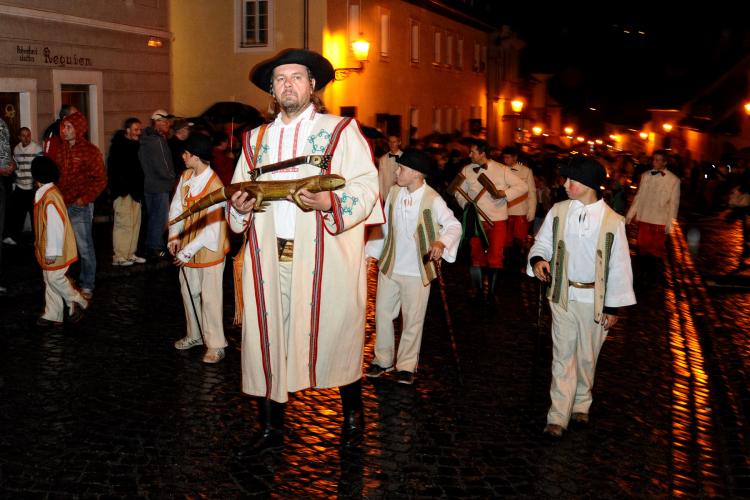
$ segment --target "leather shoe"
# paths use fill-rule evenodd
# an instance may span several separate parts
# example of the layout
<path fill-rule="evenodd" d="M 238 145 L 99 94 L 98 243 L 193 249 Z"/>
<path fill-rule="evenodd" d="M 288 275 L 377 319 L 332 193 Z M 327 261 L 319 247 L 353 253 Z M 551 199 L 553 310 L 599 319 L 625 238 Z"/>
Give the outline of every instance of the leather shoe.
<path fill-rule="evenodd" d="M 77 303 L 73 303 L 73 310 L 68 318 L 70 323 L 74 324 L 80 322 L 84 315 L 84 308 Z"/>
<path fill-rule="evenodd" d="M 557 424 L 547 424 L 543 430 L 543 434 L 548 437 L 556 439 L 560 439 L 563 435 L 564 429 L 563 427 Z"/>
<path fill-rule="evenodd" d="M 573 424 L 580 426 L 587 426 L 589 423 L 589 414 L 585 413 L 576 412 L 572 413 L 570 421 Z"/>
<path fill-rule="evenodd" d="M 393 366 L 387 367 L 382 367 L 373 361 L 370 365 L 365 372 L 365 376 L 371 378 L 375 378 L 379 377 L 385 373 L 390 372 L 394 369 Z"/>
<path fill-rule="evenodd" d="M 37 319 L 36 324 L 37 326 L 45 328 L 54 328 L 61 327 L 62 323 L 60 322 L 52 321 L 42 317 L 41 317 Z"/>
<path fill-rule="evenodd" d="M 245 459 L 245 458 L 261 456 L 267 453 L 277 451 L 284 448 L 284 434 L 282 430 L 271 428 L 264 428 L 250 444 L 238 449 L 234 454 L 237 459 Z"/>

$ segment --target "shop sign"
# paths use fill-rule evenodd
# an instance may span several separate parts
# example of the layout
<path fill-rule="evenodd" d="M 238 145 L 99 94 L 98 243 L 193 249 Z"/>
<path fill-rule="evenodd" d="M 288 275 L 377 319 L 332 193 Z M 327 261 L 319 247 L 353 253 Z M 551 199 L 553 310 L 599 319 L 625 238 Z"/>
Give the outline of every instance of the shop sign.
<path fill-rule="evenodd" d="M 85 67 L 92 66 L 93 63 L 89 57 L 84 57 L 76 53 L 55 52 L 46 46 L 41 50 L 37 47 L 17 45 L 16 52 L 18 56 L 18 60 L 22 62 L 41 63 L 48 65 L 63 67 L 80 66 Z"/>

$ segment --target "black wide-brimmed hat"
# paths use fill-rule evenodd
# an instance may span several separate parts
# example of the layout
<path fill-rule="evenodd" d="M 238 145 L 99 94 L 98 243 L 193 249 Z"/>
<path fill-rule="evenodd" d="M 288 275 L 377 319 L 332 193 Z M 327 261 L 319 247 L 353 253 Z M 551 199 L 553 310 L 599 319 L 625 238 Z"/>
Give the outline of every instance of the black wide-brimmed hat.
<path fill-rule="evenodd" d="M 323 56 L 315 52 L 302 49 L 286 49 L 270 59 L 257 64 L 250 72 L 250 79 L 252 83 L 265 92 L 270 92 L 272 75 L 275 68 L 281 65 L 288 64 L 299 64 L 307 67 L 311 72 L 315 81 L 315 90 L 320 90 L 334 78 L 334 69 L 331 63 Z"/>
<path fill-rule="evenodd" d="M 198 157 L 205 161 L 211 161 L 213 152 L 212 150 L 213 146 L 213 142 L 211 138 L 201 133 L 194 133 L 187 138 L 184 144 L 185 150 L 189 152 L 189 153 Z"/>
<path fill-rule="evenodd" d="M 566 178 L 574 180 L 599 192 L 601 184 L 606 180 L 606 170 L 599 162 L 592 158 L 587 156 L 576 156 L 571 159 L 568 164 L 561 167 L 560 171 L 560 175 Z"/>
<path fill-rule="evenodd" d="M 434 161 L 427 153 L 414 149 L 406 149 L 396 161 L 398 164 L 403 165 L 419 172 L 428 177 L 436 175 L 437 169 Z"/>

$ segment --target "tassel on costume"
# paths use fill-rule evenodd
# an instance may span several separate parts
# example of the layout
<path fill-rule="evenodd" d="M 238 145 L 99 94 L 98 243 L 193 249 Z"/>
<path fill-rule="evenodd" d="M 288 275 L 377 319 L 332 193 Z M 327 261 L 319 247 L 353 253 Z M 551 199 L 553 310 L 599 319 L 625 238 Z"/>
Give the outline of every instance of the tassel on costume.
<path fill-rule="evenodd" d="M 233 258 L 233 277 L 234 285 L 235 313 L 233 323 L 236 326 L 241 325 L 243 320 L 244 306 L 242 283 L 242 276 L 244 260 L 244 254 L 247 241 L 246 236 L 243 241 L 240 249 Z"/>

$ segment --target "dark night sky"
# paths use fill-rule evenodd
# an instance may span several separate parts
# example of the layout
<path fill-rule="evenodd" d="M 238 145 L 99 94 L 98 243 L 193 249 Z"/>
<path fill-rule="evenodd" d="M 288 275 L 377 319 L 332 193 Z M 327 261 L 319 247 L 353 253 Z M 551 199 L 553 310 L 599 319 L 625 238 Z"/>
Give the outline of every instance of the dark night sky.
<path fill-rule="evenodd" d="M 547 14 L 541 19 L 532 16 L 499 12 L 500 24 L 510 24 L 526 43 L 521 56 L 522 73 L 553 73 L 550 83 L 550 94 L 562 105 L 566 117 L 576 116 L 581 128 L 595 129 L 597 124 L 605 120 L 634 126 L 645 120 L 647 108 L 676 108 L 700 92 L 744 57 L 750 55 L 750 31 L 741 21 L 747 22 L 747 15 L 737 12 L 719 19 L 696 15 L 693 19 L 668 22 L 656 19 L 635 22 L 610 19 L 603 12 L 595 23 L 578 17 Z M 589 111 L 590 106 L 597 108 L 596 112 Z M 747 86 L 742 91 L 747 98 Z M 718 109 L 721 105 L 714 103 L 713 108 Z"/>

